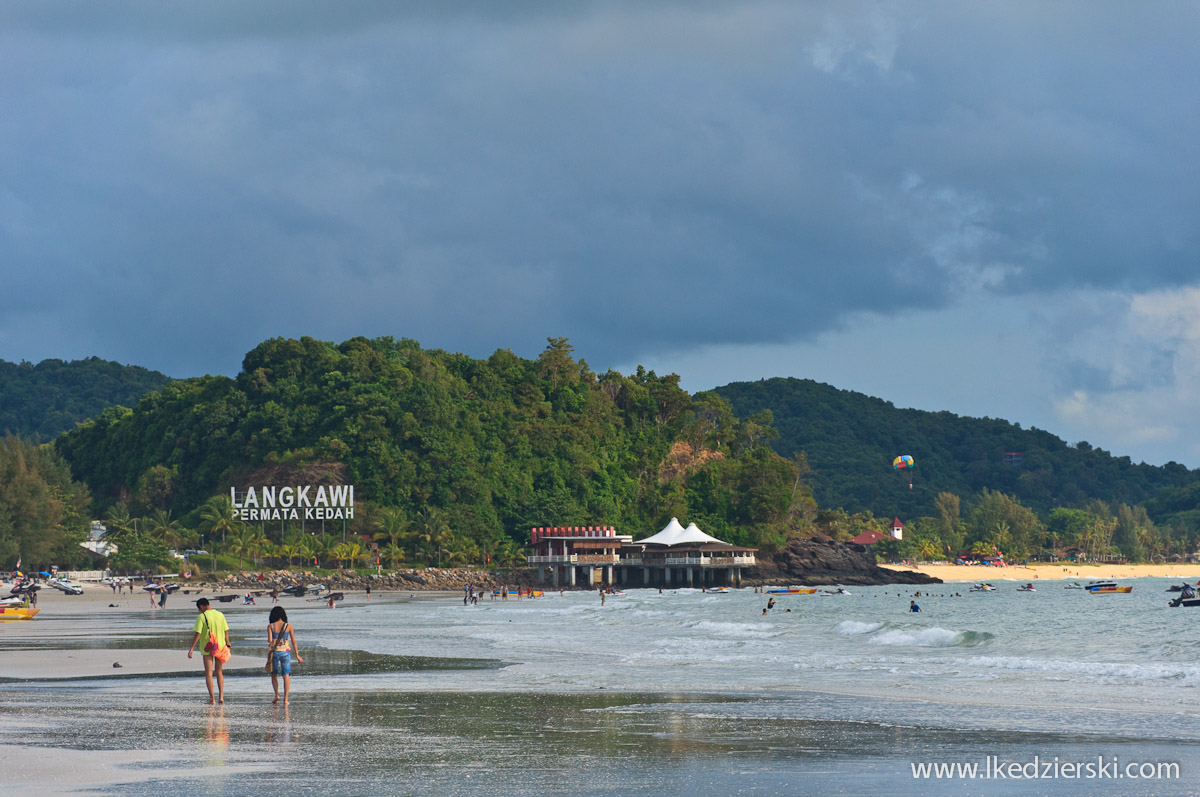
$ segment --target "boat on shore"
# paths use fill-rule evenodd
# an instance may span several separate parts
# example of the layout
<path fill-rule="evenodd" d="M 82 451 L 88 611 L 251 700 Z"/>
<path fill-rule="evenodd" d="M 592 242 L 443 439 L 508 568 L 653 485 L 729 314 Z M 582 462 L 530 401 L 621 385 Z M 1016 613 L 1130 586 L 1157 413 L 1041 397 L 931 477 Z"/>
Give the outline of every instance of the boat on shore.
<path fill-rule="evenodd" d="M 23 597 L 13 597 L 0 599 L 0 621 L 15 620 L 28 620 L 36 616 L 40 609 L 32 606 L 29 600 Z"/>

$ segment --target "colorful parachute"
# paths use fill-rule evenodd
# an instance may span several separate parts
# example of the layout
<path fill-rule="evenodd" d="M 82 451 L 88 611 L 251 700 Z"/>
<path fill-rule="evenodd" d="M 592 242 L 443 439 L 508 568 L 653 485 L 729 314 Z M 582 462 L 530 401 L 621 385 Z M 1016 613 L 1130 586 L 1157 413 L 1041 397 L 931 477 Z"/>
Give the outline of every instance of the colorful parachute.
<path fill-rule="evenodd" d="M 893 468 L 898 470 L 914 467 L 914 459 L 909 455 L 902 455 L 896 457 L 893 462 Z"/>

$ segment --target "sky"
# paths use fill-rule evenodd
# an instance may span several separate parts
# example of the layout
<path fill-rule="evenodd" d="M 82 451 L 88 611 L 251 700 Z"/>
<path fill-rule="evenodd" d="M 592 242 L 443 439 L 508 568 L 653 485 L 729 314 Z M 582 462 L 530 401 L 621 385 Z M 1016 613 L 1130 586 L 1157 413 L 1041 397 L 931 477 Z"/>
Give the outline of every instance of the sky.
<path fill-rule="evenodd" d="M 1200 261 L 1200 4 L 1011 0 L 1002 3 L 715 0 L 402 2 L 83 0 L 5 0 L 0 22 L 0 360 L 101 357 L 182 377 L 238 373 L 244 354 L 267 338 L 308 336 L 331 341 L 388 335 L 482 358 L 504 347 L 533 358 L 551 337 L 567 337 L 593 370 L 676 372 L 688 391 L 776 376 L 806 377 L 920 409 L 1006 419 L 1142 461 L 1200 466 Z"/>

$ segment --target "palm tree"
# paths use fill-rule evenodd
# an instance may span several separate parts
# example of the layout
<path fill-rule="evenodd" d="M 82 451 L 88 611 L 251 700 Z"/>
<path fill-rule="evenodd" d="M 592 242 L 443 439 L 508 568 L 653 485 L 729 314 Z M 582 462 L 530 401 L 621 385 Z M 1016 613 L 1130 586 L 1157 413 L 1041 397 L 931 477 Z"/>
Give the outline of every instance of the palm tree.
<path fill-rule="evenodd" d="M 211 497 L 202 505 L 200 514 L 201 524 L 201 531 L 209 535 L 209 539 L 214 539 L 219 532 L 223 543 L 226 538 L 226 534 L 234 530 L 239 522 L 235 517 L 231 498 L 224 494 Z"/>
<path fill-rule="evenodd" d="M 251 555 L 255 549 L 259 534 L 258 530 L 243 524 L 233 532 L 225 544 L 226 552 L 238 556 L 238 568 L 241 569 L 243 565 L 243 557 Z"/>
<path fill-rule="evenodd" d="M 394 543 L 389 543 L 387 546 L 381 549 L 381 554 L 389 563 L 394 570 L 398 561 L 403 561 L 405 557 L 405 552 L 403 547 Z"/>
<path fill-rule="evenodd" d="M 114 540 L 118 540 L 134 531 L 135 520 L 131 517 L 126 502 L 118 502 L 109 508 L 105 516 L 107 530 Z"/>
<path fill-rule="evenodd" d="M 918 553 L 919 558 L 927 562 L 940 555 L 940 547 L 934 540 L 926 539 L 921 544 Z"/>
<path fill-rule="evenodd" d="M 440 553 L 450 533 L 449 527 L 437 508 L 432 506 L 426 508 L 422 514 L 417 537 L 427 565 L 436 551 L 439 555 L 439 567 L 440 565 Z"/>
<path fill-rule="evenodd" d="M 148 520 L 147 526 L 149 533 L 156 537 L 165 545 L 176 549 L 189 533 L 180 525 L 179 521 L 171 519 L 169 510 L 160 510 L 155 511 Z"/>
<path fill-rule="evenodd" d="M 410 536 L 412 532 L 412 522 L 400 508 L 386 508 L 381 511 L 381 530 L 372 536 L 375 541 L 387 541 L 394 546 L 402 545 Z"/>

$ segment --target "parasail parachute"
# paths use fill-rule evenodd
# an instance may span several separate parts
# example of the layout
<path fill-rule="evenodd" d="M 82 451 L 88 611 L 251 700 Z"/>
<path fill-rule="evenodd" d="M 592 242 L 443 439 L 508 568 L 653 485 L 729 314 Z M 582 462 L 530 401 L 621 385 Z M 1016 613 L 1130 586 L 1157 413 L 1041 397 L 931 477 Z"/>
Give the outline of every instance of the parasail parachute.
<path fill-rule="evenodd" d="M 914 467 L 914 459 L 909 455 L 902 455 L 896 457 L 893 462 L 893 468 L 897 470 Z"/>

